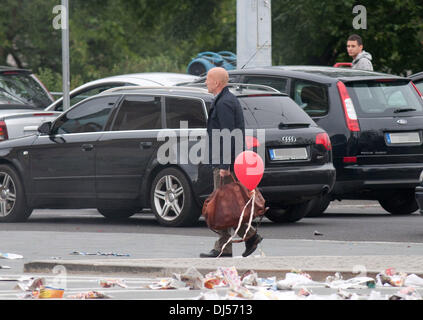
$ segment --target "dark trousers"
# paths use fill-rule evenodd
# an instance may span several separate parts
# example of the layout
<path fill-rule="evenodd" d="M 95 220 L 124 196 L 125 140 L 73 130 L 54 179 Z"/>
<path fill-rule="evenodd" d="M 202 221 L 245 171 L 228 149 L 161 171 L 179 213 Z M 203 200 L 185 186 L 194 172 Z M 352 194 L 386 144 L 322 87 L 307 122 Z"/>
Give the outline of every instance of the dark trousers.
<path fill-rule="evenodd" d="M 231 229 L 217 230 L 219 236 L 218 240 L 215 242 L 214 249 L 220 252 L 225 243 L 230 239 L 231 235 Z M 218 189 L 220 185 L 220 180 L 221 178 L 219 173 L 221 169 L 215 168 L 213 172 L 214 184 L 214 190 Z M 248 224 L 242 224 L 237 234 L 241 238 L 243 238 L 246 231 L 248 227 Z M 251 226 L 247 233 L 246 240 L 253 236 L 257 231 Z M 227 253 L 232 254 L 232 244 L 230 241 L 225 247 L 223 253 Z M 227 184 L 233 182 L 233 179 L 229 176 L 224 176 L 222 183 Z M 236 230 L 236 227 L 233 229 Z"/>

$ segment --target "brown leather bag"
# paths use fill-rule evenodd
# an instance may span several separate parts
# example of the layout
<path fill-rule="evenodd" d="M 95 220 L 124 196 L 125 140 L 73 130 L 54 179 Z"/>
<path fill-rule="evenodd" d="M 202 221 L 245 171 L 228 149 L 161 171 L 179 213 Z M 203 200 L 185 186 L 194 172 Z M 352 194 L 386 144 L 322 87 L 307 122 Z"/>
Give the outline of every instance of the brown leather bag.
<path fill-rule="evenodd" d="M 208 197 L 203 204 L 202 213 L 210 229 L 219 230 L 237 227 L 243 210 L 245 206 L 253 194 L 240 182 L 235 180 L 231 173 L 231 176 L 234 181 L 230 183 L 222 185 L 211 194 Z M 255 192 L 254 210 L 253 219 L 264 214 L 268 208 L 265 207 L 265 200 L 260 191 L 256 187 Z M 244 212 L 242 223 L 249 223 L 252 205 L 252 201 L 251 200 Z"/>

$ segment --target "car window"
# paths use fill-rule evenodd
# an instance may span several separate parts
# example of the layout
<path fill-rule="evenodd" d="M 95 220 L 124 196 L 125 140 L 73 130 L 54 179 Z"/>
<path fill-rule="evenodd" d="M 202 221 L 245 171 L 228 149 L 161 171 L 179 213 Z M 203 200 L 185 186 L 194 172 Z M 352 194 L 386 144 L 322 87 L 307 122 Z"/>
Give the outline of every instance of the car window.
<path fill-rule="evenodd" d="M 420 92 L 421 93 L 423 94 L 423 78 L 422 80 L 416 81 L 414 82 L 416 86 Z"/>
<path fill-rule="evenodd" d="M 12 95 L 23 101 L 25 103 L 36 106 L 36 108 L 43 109 L 45 108 L 53 102 L 44 89 L 30 74 L 17 72 L 8 72 L 0 74 L 0 87 Z"/>
<path fill-rule="evenodd" d="M 327 86 L 320 84 L 308 81 L 302 80 L 295 80 L 293 87 L 294 100 L 305 112 L 311 116 L 322 116 L 327 114 L 329 108 L 328 93 Z"/>
<path fill-rule="evenodd" d="M 166 109 L 166 128 L 181 128 L 181 121 L 188 121 L 188 128 L 205 128 L 207 122 L 202 101 L 194 99 L 183 98 L 175 97 L 166 97 L 165 101 Z"/>
<path fill-rule="evenodd" d="M 77 133 L 94 132 L 98 132 L 103 130 L 112 109 L 118 98 L 117 96 L 108 96 L 106 97 L 100 97 L 91 99 L 76 106 L 61 116 L 54 124 L 53 133 L 60 134 Z"/>
<path fill-rule="evenodd" d="M 279 124 L 314 124 L 313 120 L 290 98 L 286 96 L 252 96 L 248 97 L 240 97 L 239 99 L 243 107 L 248 107 L 256 121 L 259 127 L 259 128 L 268 127 L 274 128 L 279 126 Z M 249 114 L 244 111 L 244 116 Z"/>
<path fill-rule="evenodd" d="M 70 106 L 76 105 L 78 103 L 85 99 L 98 94 L 104 91 L 115 87 L 120 86 L 126 85 L 127 84 L 117 83 L 112 84 L 108 83 L 109 84 L 105 84 L 94 87 L 87 88 L 73 95 L 70 99 Z M 63 100 L 60 100 L 54 108 L 55 111 L 63 111 Z"/>
<path fill-rule="evenodd" d="M 24 108 L 24 105 L 25 107 L 24 101 L 10 94 L 2 89 L 0 89 L 0 104 L 8 105 L 9 104 L 22 104 Z"/>
<path fill-rule="evenodd" d="M 388 116 L 399 115 L 405 110 L 405 112 L 423 113 L 423 101 L 420 99 L 412 85 L 405 81 L 370 81 L 366 82 L 355 82 L 347 83 L 346 85 L 355 107 L 357 114 L 363 117 L 382 116 L 380 115 Z"/>
<path fill-rule="evenodd" d="M 244 76 L 242 82 L 248 84 L 253 84 L 269 86 L 276 89 L 283 93 L 287 93 L 287 80 L 288 79 L 279 77 L 259 76 Z"/>
<path fill-rule="evenodd" d="M 161 121 L 161 98 L 152 96 L 126 96 L 122 102 L 115 120 L 113 127 L 113 131 L 134 130 L 139 130 L 158 129 L 162 128 Z"/>

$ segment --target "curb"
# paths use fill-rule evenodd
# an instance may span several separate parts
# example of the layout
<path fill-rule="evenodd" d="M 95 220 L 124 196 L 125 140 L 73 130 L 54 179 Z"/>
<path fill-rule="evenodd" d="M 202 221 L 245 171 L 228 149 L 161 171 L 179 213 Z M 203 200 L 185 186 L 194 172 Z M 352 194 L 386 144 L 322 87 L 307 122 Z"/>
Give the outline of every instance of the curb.
<path fill-rule="evenodd" d="M 55 266 L 64 266 L 68 274 L 126 275 L 151 278 L 162 277 L 171 277 L 174 273 L 183 275 L 189 267 L 194 267 L 203 275 L 215 271 L 219 267 L 235 267 L 240 275 L 250 270 L 254 270 L 260 277 L 271 277 L 284 278 L 286 273 L 298 270 L 308 273 L 314 281 L 325 281 L 327 276 L 333 276 L 336 272 L 340 272 L 344 279 L 360 276 L 374 277 L 387 268 L 394 267 L 399 271 L 423 277 L 423 270 L 407 263 L 401 265 L 387 262 L 382 265 L 371 265 L 367 263 L 367 268 L 354 268 L 349 261 L 343 264 L 339 263 L 338 257 L 290 257 L 290 260 L 285 257 L 258 258 L 243 258 L 193 259 L 148 259 L 88 260 L 43 260 L 24 263 L 24 273 L 52 273 Z M 358 259 L 355 266 L 362 267 L 366 265 L 366 261 Z M 276 263 L 283 258 L 285 263 Z M 393 257 L 397 262 L 400 257 Z"/>

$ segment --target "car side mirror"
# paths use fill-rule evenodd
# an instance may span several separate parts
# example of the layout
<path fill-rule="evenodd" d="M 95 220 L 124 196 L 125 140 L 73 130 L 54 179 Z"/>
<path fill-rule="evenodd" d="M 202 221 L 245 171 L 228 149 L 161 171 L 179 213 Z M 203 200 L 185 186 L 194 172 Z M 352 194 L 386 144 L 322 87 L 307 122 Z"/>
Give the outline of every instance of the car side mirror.
<path fill-rule="evenodd" d="M 46 122 L 44 123 L 40 126 L 38 128 L 38 132 L 42 134 L 43 135 L 50 135 L 51 132 L 52 122 Z"/>

